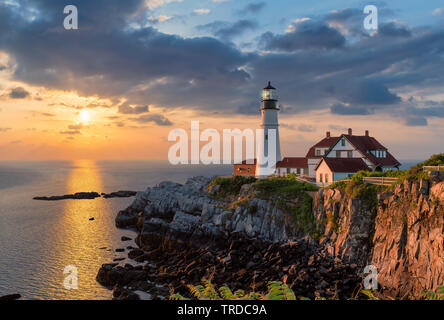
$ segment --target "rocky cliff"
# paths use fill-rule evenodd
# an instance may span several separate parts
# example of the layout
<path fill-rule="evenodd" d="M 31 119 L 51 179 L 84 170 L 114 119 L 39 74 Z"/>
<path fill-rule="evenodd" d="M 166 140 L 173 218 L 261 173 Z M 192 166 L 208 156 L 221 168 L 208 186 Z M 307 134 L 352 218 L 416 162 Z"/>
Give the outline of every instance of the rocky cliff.
<path fill-rule="evenodd" d="M 418 297 L 423 291 L 430 290 L 434 291 L 444 283 L 444 176 L 435 173 L 430 180 L 420 179 L 416 181 L 406 180 L 387 190 L 372 189 L 374 193 L 368 192 L 360 196 L 349 196 L 345 190 L 333 189 L 320 190 L 315 197 L 313 211 L 320 222 L 323 235 L 321 242 L 331 256 L 340 258 L 345 261 L 352 261 L 362 265 L 370 264 L 376 266 L 378 271 L 378 282 L 385 296 L 402 297 Z"/>
<path fill-rule="evenodd" d="M 276 180 L 241 184 L 229 194 L 223 191 L 224 186 L 202 177 L 191 178 L 183 185 L 167 181 L 137 194 L 133 203 L 117 215 L 116 224 L 119 228 L 134 227 L 139 231 L 136 241 L 140 248 L 129 251 L 129 257 L 139 263 L 149 262 L 142 266 L 111 264 L 103 265 L 96 279 L 102 284 L 115 287 L 115 297 L 128 297 L 127 287 L 147 291 L 147 281 L 156 289 L 158 284 L 172 288 L 177 292 L 186 293 L 185 283 L 198 283 L 202 277 L 212 276 L 216 285 L 227 284 L 234 289 L 264 290 L 267 281 L 284 280 L 298 295 L 313 298 L 318 296 L 350 298 L 356 293 L 362 280 L 362 268 L 370 263 L 378 267 L 378 280 L 383 294 L 400 297 L 406 296 L 417 297 L 423 290 L 434 290 L 443 283 L 443 235 L 444 177 L 438 175 L 429 180 L 406 181 L 388 190 L 379 190 L 375 187 L 360 186 L 359 192 L 336 189 L 322 189 L 308 197 L 307 187 Z"/>
<path fill-rule="evenodd" d="M 118 299 L 135 298 L 134 291 L 144 291 L 161 298 L 168 296 L 169 288 L 173 288 L 175 293 L 189 294 L 185 284 L 198 284 L 203 277 L 211 278 L 215 285 L 227 285 L 234 290 L 265 291 L 268 281 L 280 280 L 289 284 L 297 296 L 313 298 L 317 296 L 346 298 L 352 296 L 360 282 L 356 264 L 347 264 L 338 259 L 333 259 L 309 236 L 305 235 L 303 226 L 311 226 L 311 221 L 297 219 L 284 210 L 283 206 L 293 208 L 293 214 L 309 214 L 309 220 L 315 221 L 311 211 L 311 198 L 302 190 L 287 192 L 289 201 L 284 203 L 258 196 L 257 184 L 244 184 L 230 194 L 224 193 L 222 185 L 210 184 L 210 179 L 197 177 L 189 179 L 184 185 L 171 182 L 164 182 L 143 192 L 139 192 L 131 206 L 120 212 L 116 219 L 116 225 L 121 228 L 134 227 L 139 231 L 136 242 L 141 249 L 130 249 L 128 256 L 133 263 L 111 263 L 103 265 L 96 278 L 103 285 L 114 288 L 114 296 Z M 265 188 L 262 195 L 268 194 L 270 190 Z M 306 207 L 309 199 L 308 212 L 301 209 Z"/>

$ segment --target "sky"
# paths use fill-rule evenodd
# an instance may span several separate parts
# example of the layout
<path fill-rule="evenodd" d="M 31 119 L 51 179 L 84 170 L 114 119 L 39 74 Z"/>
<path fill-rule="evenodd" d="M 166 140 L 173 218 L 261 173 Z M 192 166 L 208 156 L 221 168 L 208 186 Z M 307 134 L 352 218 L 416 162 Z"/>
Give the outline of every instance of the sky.
<path fill-rule="evenodd" d="M 356 135 L 368 130 L 399 160 L 422 160 L 435 153 L 444 152 L 444 3 L 440 1 L 404 1 L 282 0 L 267 1 L 233 0 L 0 0 L 0 160 L 145 159 L 166 160 L 171 143 L 166 138 L 175 127 L 189 130 L 191 120 L 200 120 L 200 129 L 258 129 L 260 118 L 260 92 L 269 80 L 277 89 L 280 100 L 280 128 L 282 155 L 287 156 L 304 156 L 310 146 L 324 137 L 327 130 L 337 137 L 351 127 Z M 66 16 L 62 11 L 66 5 L 75 5 L 79 11 L 78 30 L 66 30 L 62 24 Z M 364 29 L 364 7 L 371 4 L 378 8 L 378 31 Z"/>

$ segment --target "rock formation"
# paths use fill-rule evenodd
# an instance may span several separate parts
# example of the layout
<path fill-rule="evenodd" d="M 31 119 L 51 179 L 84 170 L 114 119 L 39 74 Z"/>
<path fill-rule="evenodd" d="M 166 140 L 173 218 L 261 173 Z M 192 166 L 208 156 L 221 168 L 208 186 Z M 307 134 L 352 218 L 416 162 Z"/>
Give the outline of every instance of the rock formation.
<path fill-rule="evenodd" d="M 389 191 L 378 192 L 374 199 L 362 199 L 349 197 L 342 191 L 335 189 L 320 190 L 314 200 L 314 211 L 319 221 L 325 221 L 324 238 L 323 242 L 325 247 L 332 256 L 361 264 L 374 265 L 378 271 L 378 283 L 386 296 L 401 297 L 417 297 L 424 291 L 434 291 L 444 284 L 444 181 L 435 178 L 431 180 L 421 179 L 417 181 L 406 180 L 396 185 Z"/>
<path fill-rule="evenodd" d="M 381 296 L 406 297 L 418 297 L 423 290 L 436 290 L 443 282 L 443 233 L 444 179 L 439 175 L 432 176 L 432 180 L 406 181 L 395 186 L 389 191 L 366 193 L 365 197 L 348 195 L 343 189 L 323 189 L 314 194 L 312 218 L 316 231 L 308 235 L 294 225 L 288 213 L 274 201 L 258 197 L 252 185 L 244 184 L 235 196 L 228 199 L 219 197 L 221 186 L 210 184 L 210 179 L 199 177 L 190 178 L 184 185 L 172 182 L 164 182 L 143 192 L 138 192 L 132 204 L 117 215 L 116 226 L 120 228 L 136 228 L 139 232 L 136 239 L 139 249 L 129 250 L 128 257 L 141 265 L 104 264 L 96 277 L 100 283 L 113 288 L 116 299 L 135 298 L 128 290 L 148 291 L 155 297 L 165 298 L 169 287 L 183 294 L 186 290 L 185 284 L 199 282 L 202 277 L 212 276 L 216 285 L 228 284 L 234 289 L 265 289 L 266 281 L 281 280 L 289 284 L 297 295 L 313 298 L 318 296 L 350 298 L 358 292 L 364 266 L 371 264 L 377 267 Z M 304 198 L 297 194 L 289 203 L 296 208 L 302 207 Z"/>

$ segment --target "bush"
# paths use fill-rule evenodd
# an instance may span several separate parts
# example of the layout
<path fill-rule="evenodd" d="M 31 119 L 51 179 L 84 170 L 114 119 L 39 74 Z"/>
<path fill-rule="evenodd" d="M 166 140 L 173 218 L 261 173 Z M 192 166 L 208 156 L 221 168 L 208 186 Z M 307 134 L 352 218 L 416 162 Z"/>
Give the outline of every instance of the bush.
<path fill-rule="evenodd" d="M 224 286 L 216 290 L 210 280 L 202 279 L 202 285 L 192 286 L 194 285 L 187 285 L 190 292 L 193 297 L 198 300 L 296 300 L 294 292 L 285 284 L 279 281 L 273 281 L 268 283 L 268 292 L 264 293 L 257 293 L 255 292 L 247 293 L 243 290 L 238 290 L 233 293 L 228 287 Z M 173 300 L 189 300 L 189 299 L 173 292 L 171 292 L 170 299 Z"/>
<path fill-rule="evenodd" d="M 257 178 L 251 177 L 235 176 L 233 177 L 218 177 L 214 179 L 210 184 L 210 186 L 220 185 L 220 190 L 217 195 L 221 197 L 224 197 L 232 195 L 237 195 L 240 191 L 241 187 L 245 184 L 249 184 L 255 182 Z"/>
<path fill-rule="evenodd" d="M 287 199 L 293 198 L 301 194 L 301 192 L 310 191 L 317 191 L 319 188 L 314 185 L 306 183 L 301 182 L 297 180 L 295 174 L 290 174 L 289 176 L 283 177 L 274 177 L 257 181 L 254 185 L 254 189 L 258 191 L 258 195 L 263 198 L 268 199 L 275 196 L 276 197 Z"/>

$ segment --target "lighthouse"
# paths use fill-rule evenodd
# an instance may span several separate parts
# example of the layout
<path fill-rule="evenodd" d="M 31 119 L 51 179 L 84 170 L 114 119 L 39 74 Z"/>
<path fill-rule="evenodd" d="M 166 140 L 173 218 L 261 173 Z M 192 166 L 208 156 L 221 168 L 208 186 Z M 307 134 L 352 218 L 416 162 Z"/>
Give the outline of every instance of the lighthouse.
<path fill-rule="evenodd" d="M 271 174 L 274 174 L 276 170 L 276 163 L 282 160 L 281 157 L 279 132 L 278 115 L 279 110 L 278 105 L 278 97 L 275 88 L 268 81 L 268 86 L 263 89 L 262 92 L 261 124 L 260 126 L 263 131 L 263 136 L 258 138 L 257 154 L 256 177 L 265 177 Z"/>

